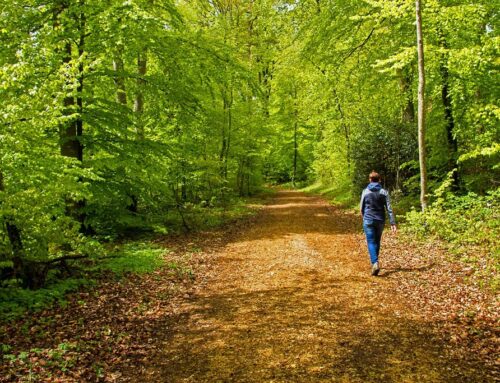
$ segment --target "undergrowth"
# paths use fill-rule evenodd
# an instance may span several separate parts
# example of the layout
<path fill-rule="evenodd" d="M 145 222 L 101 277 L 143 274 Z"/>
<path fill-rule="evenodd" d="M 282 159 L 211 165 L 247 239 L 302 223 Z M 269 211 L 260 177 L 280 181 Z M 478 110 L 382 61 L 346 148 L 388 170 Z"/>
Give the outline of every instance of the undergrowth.
<path fill-rule="evenodd" d="M 67 303 L 66 296 L 70 293 L 85 288 L 96 286 L 99 276 L 110 270 L 118 279 L 128 273 L 145 273 L 154 271 L 164 264 L 163 255 L 166 250 L 148 242 L 129 242 L 115 247 L 106 258 L 98 261 L 88 261 L 74 266 L 74 276 L 63 279 L 51 276 L 44 288 L 34 290 L 24 289 L 16 285 L 13 280 L 8 286 L 0 287 L 0 321 L 6 321 L 15 319 L 24 315 L 28 312 L 36 312 L 55 304 L 64 307 Z"/>
<path fill-rule="evenodd" d="M 480 196 L 474 193 L 470 193 L 464 196 L 456 196 L 450 193 L 439 195 L 437 199 L 424 213 L 414 210 L 410 211 L 406 217 L 408 223 L 405 227 L 406 232 L 421 240 L 438 240 L 446 245 L 454 258 L 469 264 L 479 272 L 486 285 L 496 290 L 500 287 L 498 275 L 500 270 L 500 188 L 484 196 Z"/>
<path fill-rule="evenodd" d="M 94 280 L 86 278 L 70 278 L 49 284 L 44 288 L 36 290 L 30 290 L 17 287 L 6 287 L 0 288 L 0 321 L 6 321 L 15 319 L 24 315 L 27 311 L 32 312 L 36 312 L 56 303 L 63 307 L 67 304 L 66 297 L 68 293 L 75 291 L 85 286 L 89 287 L 95 284 Z"/>
<path fill-rule="evenodd" d="M 162 267 L 166 267 L 177 273 L 183 271 L 182 266 L 170 261 L 165 263 L 165 255 L 168 250 L 161 246 L 154 243 L 154 239 L 167 232 L 166 226 L 170 228 L 169 232 L 183 231 L 181 215 L 174 212 L 163 217 L 161 222 L 157 220 L 155 230 L 140 230 L 136 233 L 131 233 L 128 239 L 121 238 L 120 242 L 112 241 L 105 245 L 108 254 L 102 259 L 90 259 L 74 263 L 72 275 L 63 279 L 54 272 L 47 279 L 47 283 L 43 288 L 35 290 L 24 289 L 20 287 L 17 280 L 6 281 L 0 288 L 0 321 L 7 321 L 19 318 L 26 314 L 39 311 L 56 304 L 64 307 L 67 303 L 67 297 L 69 293 L 88 288 L 95 287 L 100 277 L 110 272 L 117 278 L 121 278 L 130 273 L 150 273 Z M 231 200 L 226 206 L 214 206 L 188 205 L 183 208 L 184 219 L 190 230 L 203 230 L 220 226 L 226 223 L 255 214 L 255 209 L 250 209 L 249 204 L 260 205 L 267 194 L 272 194 L 274 191 L 267 191 L 258 197 Z"/>

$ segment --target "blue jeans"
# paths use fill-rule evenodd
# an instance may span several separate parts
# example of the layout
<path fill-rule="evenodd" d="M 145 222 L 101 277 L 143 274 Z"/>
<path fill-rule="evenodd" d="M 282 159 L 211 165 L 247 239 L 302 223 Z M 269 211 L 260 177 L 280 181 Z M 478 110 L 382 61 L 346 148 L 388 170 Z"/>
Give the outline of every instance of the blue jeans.
<path fill-rule="evenodd" d="M 367 241 L 368 249 L 370 257 L 371 264 L 378 262 L 378 257 L 379 255 L 381 238 L 385 223 L 383 221 L 369 220 L 363 220 L 363 226 Z"/>

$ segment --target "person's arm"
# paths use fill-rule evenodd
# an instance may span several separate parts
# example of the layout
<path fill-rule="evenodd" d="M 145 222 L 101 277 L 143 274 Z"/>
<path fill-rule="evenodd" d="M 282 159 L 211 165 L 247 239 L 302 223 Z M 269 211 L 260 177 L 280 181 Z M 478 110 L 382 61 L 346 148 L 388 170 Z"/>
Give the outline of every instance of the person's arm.
<path fill-rule="evenodd" d="M 394 233 L 397 230 L 395 218 L 392 208 L 389 194 L 386 190 L 386 196 L 385 194 L 386 200 L 386 208 L 389 216 L 389 220 L 391 225 L 391 228 Z"/>
<path fill-rule="evenodd" d="M 362 218 L 364 214 L 364 198 L 366 193 L 366 189 L 364 189 L 361 195 L 360 206 L 360 210 Z"/>

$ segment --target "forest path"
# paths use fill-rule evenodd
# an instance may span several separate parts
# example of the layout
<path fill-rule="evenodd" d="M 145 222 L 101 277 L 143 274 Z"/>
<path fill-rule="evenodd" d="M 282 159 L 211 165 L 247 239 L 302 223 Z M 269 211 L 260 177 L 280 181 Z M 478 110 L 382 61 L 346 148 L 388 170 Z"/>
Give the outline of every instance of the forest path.
<path fill-rule="evenodd" d="M 369 274 L 369 263 L 360 227 L 359 217 L 332 206 L 322 199 L 293 191 L 279 191 L 252 222 L 229 239 L 227 245 L 215 252 L 203 284 L 193 295 L 185 297 L 172 317 L 164 334 L 158 334 L 159 349 L 140 370 L 124 371 L 124 376 L 134 381 L 157 382 L 439 382 L 483 381 L 467 374 L 463 367 L 445 356 L 442 342 L 435 338 L 428 324 L 412 311 L 412 304 L 387 293 L 387 285 L 395 282 L 387 277 L 392 272 L 383 270 L 378 278 Z"/>

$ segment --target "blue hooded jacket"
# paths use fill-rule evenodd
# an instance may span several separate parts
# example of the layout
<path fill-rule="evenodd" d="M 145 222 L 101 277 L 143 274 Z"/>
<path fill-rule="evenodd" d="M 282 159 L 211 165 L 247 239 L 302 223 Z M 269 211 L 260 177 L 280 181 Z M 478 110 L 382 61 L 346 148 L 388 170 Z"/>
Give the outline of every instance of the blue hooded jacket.
<path fill-rule="evenodd" d="M 389 193 L 377 182 L 371 182 L 363 191 L 361 197 L 361 204 L 360 202 L 361 212 L 364 220 L 371 220 L 385 222 L 385 209 L 388 213 L 391 226 L 396 224 L 390 201 Z"/>

